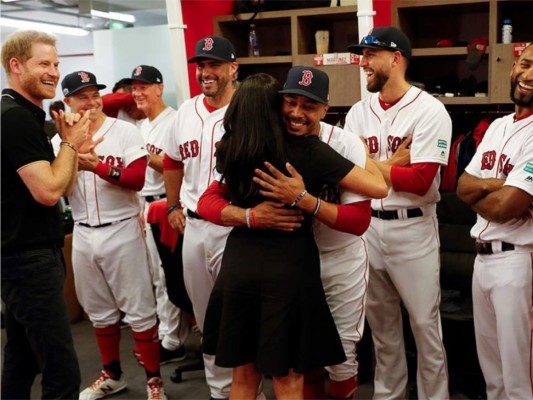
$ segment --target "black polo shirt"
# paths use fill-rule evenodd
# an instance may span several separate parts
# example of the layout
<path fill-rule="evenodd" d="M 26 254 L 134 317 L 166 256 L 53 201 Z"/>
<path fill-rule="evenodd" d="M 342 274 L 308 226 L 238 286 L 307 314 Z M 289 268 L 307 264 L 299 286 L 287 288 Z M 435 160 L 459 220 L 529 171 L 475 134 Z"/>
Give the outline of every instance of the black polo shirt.
<path fill-rule="evenodd" d="M 40 248 L 50 245 L 62 245 L 64 238 L 63 229 L 58 205 L 51 207 L 40 204 L 35 200 L 17 172 L 21 168 L 35 162 L 45 161 L 51 163 L 54 158 L 53 149 L 44 130 L 45 112 L 12 89 L 6 89 L 2 91 L 1 108 L 1 233 L 2 239 L 1 243 L 2 251 L 10 250 Z"/>

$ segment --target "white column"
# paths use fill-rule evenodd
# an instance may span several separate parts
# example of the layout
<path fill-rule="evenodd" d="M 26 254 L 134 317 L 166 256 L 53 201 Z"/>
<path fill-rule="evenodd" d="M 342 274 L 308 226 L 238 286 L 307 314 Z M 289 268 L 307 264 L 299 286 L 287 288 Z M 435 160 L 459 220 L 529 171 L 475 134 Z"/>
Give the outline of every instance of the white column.
<path fill-rule="evenodd" d="M 180 0 L 166 0 L 167 14 L 170 37 L 172 68 L 175 79 L 176 87 L 176 100 L 178 108 L 185 100 L 190 99 L 189 81 L 188 77 L 187 60 L 184 32 L 187 26 L 183 24 L 183 18 Z"/>
<path fill-rule="evenodd" d="M 373 27 L 373 16 L 375 15 L 375 11 L 373 11 L 373 0 L 357 0 L 357 10 L 359 37 L 359 43 L 363 37 L 367 35 Z M 361 95 L 361 99 L 364 99 L 368 97 L 369 93 L 366 88 L 366 76 L 361 68 L 360 70 L 360 79 Z"/>

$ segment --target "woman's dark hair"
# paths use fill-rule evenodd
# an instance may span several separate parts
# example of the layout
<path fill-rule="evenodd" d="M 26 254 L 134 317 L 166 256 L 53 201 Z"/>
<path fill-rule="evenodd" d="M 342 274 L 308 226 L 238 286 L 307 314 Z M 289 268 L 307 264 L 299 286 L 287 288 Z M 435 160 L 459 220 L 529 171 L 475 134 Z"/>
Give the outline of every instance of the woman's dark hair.
<path fill-rule="evenodd" d="M 260 73 L 247 77 L 236 90 L 225 114 L 224 123 L 225 133 L 217 148 L 217 162 L 216 167 L 227 185 L 234 202 L 246 205 L 257 200 L 259 187 L 252 180 L 255 168 L 262 168 L 264 161 L 268 161 L 284 172 L 284 165 L 287 159 L 286 155 L 284 137 L 285 128 L 281 116 L 281 98 L 278 92 L 282 88 L 277 80 L 268 74 Z"/>

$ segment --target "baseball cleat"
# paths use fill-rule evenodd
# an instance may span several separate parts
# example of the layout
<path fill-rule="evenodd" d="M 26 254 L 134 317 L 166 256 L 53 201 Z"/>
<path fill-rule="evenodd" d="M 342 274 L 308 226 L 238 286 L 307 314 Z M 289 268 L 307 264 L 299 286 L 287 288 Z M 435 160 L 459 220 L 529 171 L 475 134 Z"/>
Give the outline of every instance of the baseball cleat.
<path fill-rule="evenodd" d="M 79 400 L 94 400 L 102 398 L 109 395 L 117 393 L 125 389 L 127 385 L 126 381 L 122 377 L 118 380 L 113 379 L 104 371 L 102 371 L 100 377 L 92 384 L 80 393 Z"/>
<path fill-rule="evenodd" d="M 147 384 L 147 388 L 148 400 L 167 400 L 167 396 L 166 396 L 164 388 L 163 381 L 160 377 L 154 377 L 149 379 Z"/>

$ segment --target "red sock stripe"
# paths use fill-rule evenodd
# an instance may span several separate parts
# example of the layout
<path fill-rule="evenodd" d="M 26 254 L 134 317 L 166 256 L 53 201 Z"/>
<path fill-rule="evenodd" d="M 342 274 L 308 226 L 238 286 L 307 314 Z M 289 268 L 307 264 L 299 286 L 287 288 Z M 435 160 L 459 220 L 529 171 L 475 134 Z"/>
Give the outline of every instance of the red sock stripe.
<path fill-rule="evenodd" d="M 160 368 L 160 357 L 159 350 L 160 342 L 159 342 L 157 325 L 155 325 L 151 328 L 142 332 L 133 332 L 133 336 L 135 340 L 138 350 L 144 362 L 144 367 L 146 371 L 150 373 L 151 377 L 158 373 Z"/>
<path fill-rule="evenodd" d="M 106 365 L 113 361 L 120 361 L 120 342 L 121 332 L 120 327 L 118 322 L 117 324 L 113 325 L 103 328 L 94 328 L 99 349 L 103 365 Z"/>

